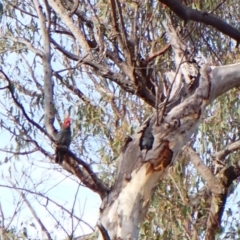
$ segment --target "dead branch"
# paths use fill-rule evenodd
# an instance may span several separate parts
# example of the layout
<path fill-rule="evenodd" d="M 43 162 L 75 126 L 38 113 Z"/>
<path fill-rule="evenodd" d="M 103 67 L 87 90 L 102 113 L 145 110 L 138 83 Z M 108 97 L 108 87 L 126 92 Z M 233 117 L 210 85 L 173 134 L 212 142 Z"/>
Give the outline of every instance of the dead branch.
<path fill-rule="evenodd" d="M 177 0 L 158 0 L 168 6 L 175 14 L 186 22 L 190 20 L 198 22 L 204 23 L 215 28 L 219 31 L 228 36 L 234 39 L 239 43 L 240 41 L 240 31 L 230 25 L 221 19 L 212 14 L 206 12 L 202 12 L 191 8 L 184 5 L 179 1 Z"/>

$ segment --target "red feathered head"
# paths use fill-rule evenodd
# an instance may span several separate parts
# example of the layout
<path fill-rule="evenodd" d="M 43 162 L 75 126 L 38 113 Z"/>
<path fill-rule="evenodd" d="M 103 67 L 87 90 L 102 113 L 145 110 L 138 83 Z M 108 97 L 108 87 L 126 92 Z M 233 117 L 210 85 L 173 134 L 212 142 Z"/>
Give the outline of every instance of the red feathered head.
<path fill-rule="evenodd" d="M 67 128 L 70 127 L 71 121 L 70 117 L 66 117 L 68 118 L 65 118 L 63 124 L 63 128 Z"/>

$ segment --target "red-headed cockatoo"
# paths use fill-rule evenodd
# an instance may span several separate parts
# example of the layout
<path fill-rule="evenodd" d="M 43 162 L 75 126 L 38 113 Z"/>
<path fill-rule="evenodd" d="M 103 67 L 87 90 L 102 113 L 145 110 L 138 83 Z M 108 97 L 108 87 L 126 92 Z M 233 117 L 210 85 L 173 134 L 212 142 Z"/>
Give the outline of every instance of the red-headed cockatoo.
<path fill-rule="evenodd" d="M 71 141 L 71 131 L 70 124 L 71 126 L 71 121 L 69 116 L 67 116 L 64 120 L 61 130 L 58 132 L 55 139 L 57 144 L 56 151 L 56 163 L 62 163 L 64 157 L 66 150 L 65 152 L 64 148 L 69 148 Z"/>

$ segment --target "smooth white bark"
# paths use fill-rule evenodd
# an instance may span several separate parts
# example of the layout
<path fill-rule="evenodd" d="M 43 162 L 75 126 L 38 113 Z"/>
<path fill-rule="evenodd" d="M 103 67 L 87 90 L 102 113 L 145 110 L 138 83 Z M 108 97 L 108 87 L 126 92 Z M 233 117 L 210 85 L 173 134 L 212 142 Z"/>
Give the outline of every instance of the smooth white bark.
<path fill-rule="evenodd" d="M 212 83 L 211 89 L 210 102 L 211 102 L 215 99 L 229 90 L 235 87 L 239 87 L 240 85 L 240 63 L 236 63 L 236 64 L 227 65 L 218 67 L 212 67 L 213 71 L 212 72 L 212 76 L 211 85 Z"/>

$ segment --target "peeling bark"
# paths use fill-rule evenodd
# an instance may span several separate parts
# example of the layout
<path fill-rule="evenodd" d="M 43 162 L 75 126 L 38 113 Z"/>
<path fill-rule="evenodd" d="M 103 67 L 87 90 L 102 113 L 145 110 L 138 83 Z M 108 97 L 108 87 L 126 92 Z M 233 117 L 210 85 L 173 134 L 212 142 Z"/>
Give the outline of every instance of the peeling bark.
<path fill-rule="evenodd" d="M 101 209 L 102 210 L 100 218 L 103 225 L 108 231 L 111 238 L 118 237 L 123 238 L 127 236 L 131 239 L 138 239 L 139 226 L 145 215 L 155 189 L 160 180 L 164 175 L 168 166 L 173 163 L 181 149 L 195 132 L 203 114 L 208 101 L 210 88 L 210 73 L 211 69 L 207 66 L 203 66 L 201 70 L 200 85 L 194 94 L 179 105 L 175 107 L 164 117 L 164 121 L 158 126 L 156 126 L 156 113 L 149 120 L 152 127 L 152 132 L 154 139 L 153 146 L 145 153 L 144 158 L 140 146 L 140 142 L 144 133 L 146 123 L 131 137 L 132 141 L 128 143 L 126 150 L 119 156 L 119 170 L 115 184 L 107 198 L 104 199 Z M 130 176 L 127 181 L 124 176 Z"/>
<path fill-rule="evenodd" d="M 104 199 L 101 207 L 100 220 L 101 224 L 108 232 L 111 239 L 138 239 L 139 229 L 141 223 L 146 214 L 150 202 L 156 187 L 164 176 L 169 166 L 173 164 L 182 148 L 196 131 L 200 123 L 204 116 L 206 106 L 219 96 L 235 86 L 239 85 L 240 71 L 239 64 L 222 67 L 212 67 L 208 64 L 197 66 L 187 61 L 182 62 L 178 58 L 185 59 L 184 48 L 181 55 L 177 54 L 176 61 L 179 67 L 179 71 L 182 75 L 188 86 L 193 83 L 186 78 L 193 73 L 198 80 L 198 84 L 195 90 L 190 93 L 191 89 L 187 88 L 187 95 L 189 96 L 182 99 L 180 104 L 167 109 L 164 113 L 163 120 L 158 126 L 156 123 L 157 115 L 153 114 L 136 132 L 124 146 L 118 160 L 118 171 L 115 183 L 111 190 Z M 146 132 L 147 128 L 153 136 L 153 144 L 146 149 L 142 147 L 142 142 L 146 137 Z M 172 38 L 170 38 L 174 43 L 173 49 L 180 49 L 181 42 L 177 40 L 177 36 L 173 29 L 171 29 Z M 221 183 L 217 180 L 220 185 L 216 190 L 216 194 L 221 194 L 226 191 L 221 187 Z M 171 103 L 166 102 L 167 106 Z M 160 108 L 164 106 L 161 103 Z"/>

